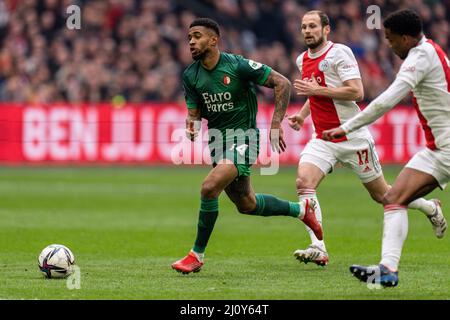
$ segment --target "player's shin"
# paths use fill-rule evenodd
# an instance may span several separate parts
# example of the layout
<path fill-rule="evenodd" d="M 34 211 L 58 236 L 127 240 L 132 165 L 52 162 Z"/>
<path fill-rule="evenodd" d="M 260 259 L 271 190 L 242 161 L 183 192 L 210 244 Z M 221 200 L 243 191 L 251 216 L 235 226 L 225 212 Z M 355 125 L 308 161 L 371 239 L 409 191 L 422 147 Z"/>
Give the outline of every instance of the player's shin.
<path fill-rule="evenodd" d="M 384 225 L 382 245 L 382 258 L 381 263 L 392 271 L 397 271 L 403 245 L 408 233 L 408 221 L 407 210 L 405 206 L 397 205 L 386 205 L 384 208 Z"/>
<path fill-rule="evenodd" d="M 192 249 L 197 255 L 200 260 L 203 260 L 203 255 L 212 232 L 218 215 L 218 198 L 211 199 L 201 198 L 201 205 L 199 213 L 198 225 L 197 230 L 197 235 L 193 249 Z"/>
<path fill-rule="evenodd" d="M 322 215 L 320 205 L 316 194 L 316 190 L 314 189 L 298 189 L 297 191 L 299 198 L 300 202 L 305 200 L 306 199 L 312 199 L 316 201 L 316 207 L 315 212 L 316 218 L 320 225 L 322 226 Z M 318 240 L 314 233 L 312 229 L 305 225 L 305 227 L 310 236 L 312 244 L 319 247 L 321 249 L 326 252 L 326 248 L 325 244 L 323 240 Z"/>
<path fill-rule="evenodd" d="M 287 216 L 298 217 L 300 213 L 300 207 L 298 203 L 280 199 L 274 196 L 266 194 L 256 194 L 256 208 L 252 211 L 248 213 L 252 215 L 269 216 Z"/>

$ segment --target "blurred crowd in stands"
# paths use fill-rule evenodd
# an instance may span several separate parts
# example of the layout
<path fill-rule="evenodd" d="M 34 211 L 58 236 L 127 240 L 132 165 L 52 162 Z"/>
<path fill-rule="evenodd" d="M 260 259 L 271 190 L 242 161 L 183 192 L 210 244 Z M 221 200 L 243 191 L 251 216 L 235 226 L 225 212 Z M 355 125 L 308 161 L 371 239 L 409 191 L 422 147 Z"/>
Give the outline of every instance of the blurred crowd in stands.
<path fill-rule="evenodd" d="M 359 63 L 365 90 L 365 100 L 370 101 L 386 88 L 393 79 L 401 61 L 395 57 L 388 47 L 381 30 L 371 30 L 366 27 L 366 19 L 371 15 L 365 12 L 370 5 L 379 5 L 382 18 L 398 8 L 414 8 L 424 20 L 425 34 L 439 44 L 449 53 L 450 22 L 450 1 L 426 0 L 352 0 L 332 1 L 320 0 L 310 1 L 296 0 L 111 0 L 0 0 L 0 101 L 39 103 L 68 101 L 73 103 L 86 102 L 108 102 L 118 98 L 131 102 L 164 101 L 184 101 L 180 78 L 184 68 L 192 62 L 187 39 L 188 26 L 195 17 L 205 16 L 213 18 L 221 25 L 221 50 L 238 54 L 269 65 L 286 76 L 292 81 L 300 76 L 295 63 L 296 58 L 305 48 L 300 31 L 301 16 L 310 9 L 321 9 L 329 15 L 332 29 L 330 40 L 345 44 L 352 49 Z M 66 27 L 67 9 L 72 3 L 81 7 L 81 30 L 70 30 Z M 273 91 L 261 87 L 260 99 L 269 102 L 273 100 Z M 293 91 L 292 101 L 303 101 L 303 97 L 297 97 Z"/>

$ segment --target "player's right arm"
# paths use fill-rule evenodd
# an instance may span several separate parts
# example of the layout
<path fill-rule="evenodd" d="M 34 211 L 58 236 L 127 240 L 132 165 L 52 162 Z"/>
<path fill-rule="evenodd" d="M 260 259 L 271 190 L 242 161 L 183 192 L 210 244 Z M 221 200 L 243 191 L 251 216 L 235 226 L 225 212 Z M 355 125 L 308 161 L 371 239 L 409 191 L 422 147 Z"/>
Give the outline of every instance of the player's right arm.
<path fill-rule="evenodd" d="M 426 53 L 422 50 L 415 50 L 411 49 L 410 53 L 401 66 L 396 78 L 386 91 L 385 91 L 374 100 L 362 111 L 339 127 L 323 131 L 323 140 L 330 140 L 341 137 L 362 127 L 374 122 L 384 114 L 393 108 L 399 102 L 416 86 L 421 82 L 430 69 L 430 63 Z"/>
<path fill-rule="evenodd" d="M 198 108 L 192 109 L 193 108 L 189 109 L 188 110 L 188 114 L 186 120 L 186 136 L 189 140 L 194 141 L 198 134 L 198 130 L 199 130 L 198 126 L 195 125 L 196 122 L 201 121 L 200 111 Z"/>
<path fill-rule="evenodd" d="M 296 113 L 288 117 L 288 122 L 290 127 L 295 130 L 299 131 L 303 124 L 305 119 L 310 115 L 310 104 L 309 99 L 308 99 L 300 110 Z"/>
<path fill-rule="evenodd" d="M 188 74 L 185 71 L 182 78 L 184 94 L 186 103 L 188 110 L 188 114 L 186 120 L 186 137 L 192 141 L 194 141 L 198 134 L 198 127 L 194 124 L 198 121 L 201 121 L 201 115 L 199 107 L 201 103 L 201 100 L 198 94 L 194 88 L 191 84 Z"/>
<path fill-rule="evenodd" d="M 310 102 L 308 98 L 305 103 L 301 109 L 296 113 L 295 114 L 288 117 L 288 123 L 290 127 L 297 131 L 301 128 L 303 124 L 305 119 L 310 115 Z M 300 78 L 301 80 L 303 59 L 304 53 L 298 56 L 296 60 L 296 64 L 299 70 L 300 74 Z"/>
<path fill-rule="evenodd" d="M 397 78 L 386 91 L 385 91 L 373 101 L 362 111 L 342 125 L 340 127 L 323 131 L 323 139 L 328 141 L 345 136 L 347 134 L 374 122 L 391 109 L 407 95 L 412 89 L 408 83 L 402 80 Z"/>

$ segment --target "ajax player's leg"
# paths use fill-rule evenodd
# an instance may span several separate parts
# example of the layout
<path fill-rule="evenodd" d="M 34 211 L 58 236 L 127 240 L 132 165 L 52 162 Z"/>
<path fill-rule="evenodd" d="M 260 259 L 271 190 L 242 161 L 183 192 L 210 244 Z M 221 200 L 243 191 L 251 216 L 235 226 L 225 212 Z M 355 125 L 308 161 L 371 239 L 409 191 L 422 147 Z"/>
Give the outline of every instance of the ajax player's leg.
<path fill-rule="evenodd" d="M 390 187 L 387 183 L 384 178 L 376 149 L 372 139 L 357 138 L 350 141 L 344 142 L 336 145 L 339 160 L 347 166 L 351 168 L 358 176 L 363 184 L 370 194 L 373 200 L 381 204 L 383 197 Z M 439 204 L 439 200 L 427 200 L 423 198 L 418 198 L 406 205 L 410 209 L 415 209 L 424 213 L 429 219 L 437 213 Z M 433 226 L 437 238 L 442 237 L 442 233 Z"/>
<path fill-rule="evenodd" d="M 408 232 L 408 227 L 407 204 L 416 199 L 427 194 L 436 188 L 439 184 L 435 178 L 429 174 L 421 171 L 409 168 L 404 168 L 395 181 L 393 186 L 388 191 L 383 199 L 384 211 L 384 226 L 382 244 L 382 258 L 378 267 L 375 271 L 379 277 L 370 277 L 371 280 L 377 281 L 383 286 L 396 286 L 398 283 L 398 269 L 402 248 Z M 367 280 L 365 267 L 354 265 L 349 268 L 352 274 L 362 281 Z M 396 281 L 392 281 L 394 277 Z"/>
<path fill-rule="evenodd" d="M 386 267 L 382 264 L 374 266 L 368 266 L 352 265 L 349 269 L 353 276 L 354 276 L 358 279 L 363 282 L 382 285 L 384 287 L 393 287 L 397 286 L 398 282 L 398 271 L 393 272 Z"/>
<path fill-rule="evenodd" d="M 296 185 L 299 201 L 305 201 L 309 199 L 315 202 L 316 206 L 315 211 L 315 217 L 322 229 L 322 214 L 320 205 L 317 197 L 316 190 L 320 183 L 327 173 L 331 171 L 335 160 L 332 154 L 327 154 L 327 150 L 323 149 L 314 151 L 313 148 L 318 148 L 322 142 L 318 140 L 317 144 L 313 143 L 309 143 L 309 147 L 307 146 L 302 154 L 298 168 L 297 173 Z M 294 256 L 301 262 L 305 263 L 312 262 L 323 267 L 328 264 L 329 258 L 323 238 L 319 240 L 308 226 L 306 228 L 311 240 L 311 244 L 305 249 L 299 249 L 294 252 Z M 312 151 L 309 154 L 308 150 Z"/>

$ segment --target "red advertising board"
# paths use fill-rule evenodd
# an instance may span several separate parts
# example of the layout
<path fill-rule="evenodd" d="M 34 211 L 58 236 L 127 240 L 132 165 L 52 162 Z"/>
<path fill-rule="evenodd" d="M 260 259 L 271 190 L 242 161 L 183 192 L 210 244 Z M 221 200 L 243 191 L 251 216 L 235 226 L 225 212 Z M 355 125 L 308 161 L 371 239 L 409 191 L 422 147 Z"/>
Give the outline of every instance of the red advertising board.
<path fill-rule="evenodd" d="M 183 105 L 164 103 L 139 104 L 116 108 L 109 104 L 87 105 L 54 104 L 48 105 L 4 104 L 0 104 L 0 163 L 7 164 L 57 163 L 66 164 L 125 164 L 129 163 L 144 164 L 171 164 L 208 163 L 209 159 L 206 143 L 207 133 L 205 120 L 199 141 L 193 144 L 184 137 L 186 110 Z M 380 158 L 383 163 L 404 163 L 425 145 L 424 136 L 413 108 L 405 106 L 398 106 L 370 126 Z M 284 121 L 284 133 L 288 148 L 279 158 L 280 164 L 297 164 L 300 153 L 312 135 L 311 122 L 309 118 L 301 131 L 293 131 Z M 267 144 L 268 138 L 267 128 L 270 124 L 273 108 L 269 106 L 260 106 L 257 118 L 258 126 L 261 130 L 261 149 L 259 162 L 264 165 L 269 161 L 270 149 Z M 301 106 L 293 105 L 288 109 L 288 115 L 293 113 Z"/>

